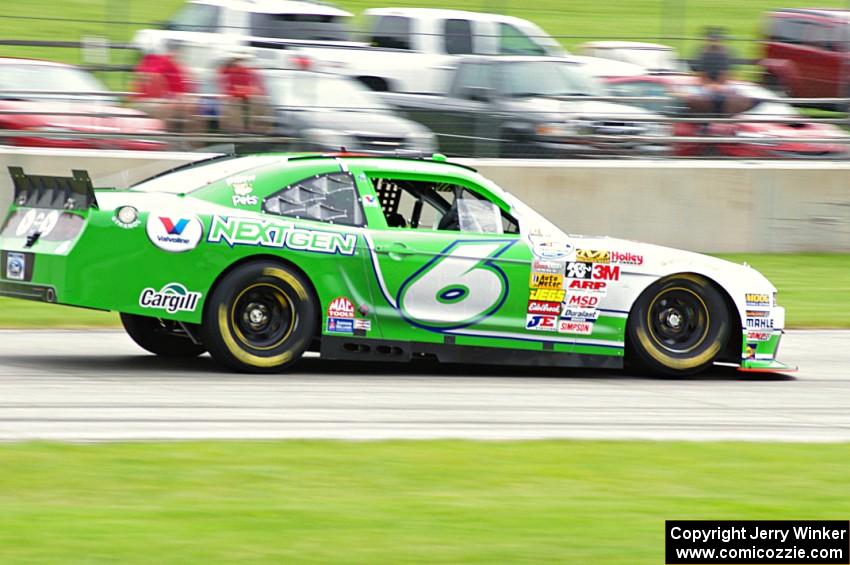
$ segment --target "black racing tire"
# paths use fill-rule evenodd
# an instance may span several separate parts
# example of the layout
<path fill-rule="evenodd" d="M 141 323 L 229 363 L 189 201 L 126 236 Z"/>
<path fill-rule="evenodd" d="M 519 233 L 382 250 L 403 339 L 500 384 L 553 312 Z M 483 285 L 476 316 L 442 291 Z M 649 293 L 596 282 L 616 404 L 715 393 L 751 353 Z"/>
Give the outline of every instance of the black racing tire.
<path fill-rule="evenodd" d="M 696 374 L 709 368 L 724 349 L 731 332 L 729 311 L 722 295 L 711 282 L 701 276 L 690 274 L 677 274 L 657 281 L 642 293 L 631 309 L 627 326 L 627 355 L 631 364 L 649 373 L 669 377 L 681 377 Z"/>
<path fill-rule="evenodd" d="M 274 261 L 256 261 L 239 266 L 225 276 L 207 299 L 201 333 L 203 341 L 216 361 L 238 372 L 267 373 L 282 371 L 299 360 L 317 333 L 319 310 L 310 282 L 299 272 Z"/>
<path fill-rule="evenodd" d="M 206 348 L 193 342 L 174 322 L 166 321 L 155 318 L 122 313 L 120 319 L 127 333 L 137 345 L 149 352 L 162 357 L 197 357 L 205 352 Z"/>

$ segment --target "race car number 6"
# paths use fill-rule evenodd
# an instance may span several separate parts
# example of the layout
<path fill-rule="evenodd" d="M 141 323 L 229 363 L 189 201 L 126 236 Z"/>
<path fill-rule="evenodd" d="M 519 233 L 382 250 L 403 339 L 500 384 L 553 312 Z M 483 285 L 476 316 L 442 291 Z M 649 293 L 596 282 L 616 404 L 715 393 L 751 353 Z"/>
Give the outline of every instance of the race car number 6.
<path fill-rule="evenodd" d="M 504 301 L 507 285 L 507 279 L 503 271 L 488 261 L 505 249 L 506 245 L 500 242 L 465 242 L 453 244 L 440 256 L 430 262 L 411 278 L 405 281 L 399 290 L 398 304 L 404 317 L 422 326 L 449 329 L 470 326 L 499 309 Z"/>

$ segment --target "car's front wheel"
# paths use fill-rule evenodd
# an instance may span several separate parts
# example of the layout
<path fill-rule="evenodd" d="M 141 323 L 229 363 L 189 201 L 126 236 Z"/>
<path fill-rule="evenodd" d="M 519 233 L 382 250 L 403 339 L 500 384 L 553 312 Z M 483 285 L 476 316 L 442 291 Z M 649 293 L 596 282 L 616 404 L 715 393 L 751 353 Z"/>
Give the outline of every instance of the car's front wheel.
<path fill-rule="evenodd" d="M 282 370 L 298 360 L 310 344 L 317 331 L 318 308 L 309 283 L 304 276 L 295 270 L 271 261 L 256 261 L 238 267 L 224 277 L 207 300 L 201 333 L 203 341 L 216 361 L 238 371 L 249 372 L 272 372 Z"/>
<path fill-rule="evenodd" d="M 135 343 L 144 349 L 159 356 L 168 357 L 197 357 L 206 351 L 205 347 L 194 342 L 183 327 L 172 321 L 161 320 L 156 318 L 121 313 L 120 319 L 127 333 Z"/>
<path fill-rule="evenodd" d="M 700 276 L 688 274 L 679 274 L 659 280 L 644 291 L 635 303 L 630 314 L 627 328 L 629 360 L 635 365 L 652 373 L 668 376 L 684 376 L 698 373 L 710 367 L 727 343 L 731 330 L 728 310 L 725 302 L 719 291 L 706 279 Z"/>

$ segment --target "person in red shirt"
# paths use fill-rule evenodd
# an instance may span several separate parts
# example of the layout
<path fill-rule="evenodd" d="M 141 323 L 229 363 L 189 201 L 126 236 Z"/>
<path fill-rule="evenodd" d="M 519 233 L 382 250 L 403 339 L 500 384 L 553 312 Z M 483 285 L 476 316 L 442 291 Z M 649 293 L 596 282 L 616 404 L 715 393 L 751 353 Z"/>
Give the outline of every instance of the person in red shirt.
<path fill-rule="evenodd" d="M 133 94 L 131 98 L 132 104 L 150 115 L 165 121 L 168 130 L 184 133 L 198 133 L 197 105 L 193 96 L 192 84 L 186 71 L 177 61 L 176 54 L 178 43 L 171 41 L 166 43 L 160 51 L 146 53 L 139 62 L 134 71 Z"/>
<path fill-rule="evenodd" d="M 251 55 L 245 48 L 234 48 L 226 57 L 218 71 L 219 90 L 222 95 L 219 128 L 226 132 L 240 134 L 246 133 L 263 134 L 269 133 L 271 126 L 268 99 L 256 70 L 248 62 Z"/>

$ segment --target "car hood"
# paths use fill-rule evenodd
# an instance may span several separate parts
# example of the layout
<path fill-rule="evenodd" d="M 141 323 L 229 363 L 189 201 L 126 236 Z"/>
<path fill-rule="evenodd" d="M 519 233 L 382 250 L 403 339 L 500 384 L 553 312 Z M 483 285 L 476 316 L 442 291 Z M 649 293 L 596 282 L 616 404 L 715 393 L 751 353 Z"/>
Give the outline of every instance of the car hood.
<path fill-rule="evenodd" d="M 780 138 L 797 138 L 804 139 L 809 138 L 813 139 L 828 138 L 833 138 L 837 141 L 842 141 L 850 139 L 850 135 L 840 128 L 832 124 L 823 124 L 799 122 L 797 123 L 747 123 L 741 124 L 739 131 L 744 132 L 762 134 L 766 136 Z"/>
<path fill-rule="evenodd" d="M 19 122 L 22 127 L 47 127 L 93 133 L 99 132 L 146 133 L 165 131 L 161 121 L 150 117 L 138 110 L 88 101 L 69 101 L 25 100 L 23 101 L 0 101 L 0 110 L 19 113 L 10 122 Z"/>
<path fill-rule="evenodd" d="M 539 97 L 512 100 L 510 105 L 521 109 L 547 114 L 550 118 L 554 115 L 560 115 L 572 119 L 580 118 L 599 119 L 612 119 L 627 120 L 631 118 L 660 118 L 660 116 L 640 107 L 612 102 L 589 100 L 566 100 L 557 98 Z"/>
<path fill-rule="evenodd" d="M 306 111 L 295 114 L 303 127 L 308 128 L 326 129 L 351 135 L 382 137 L 407 137 L 410 133 L 421 131 L 421 126 L 404 118 L 385 112 L 368 112 L 354 111 L 323 110 L 319 111 Z"/>

